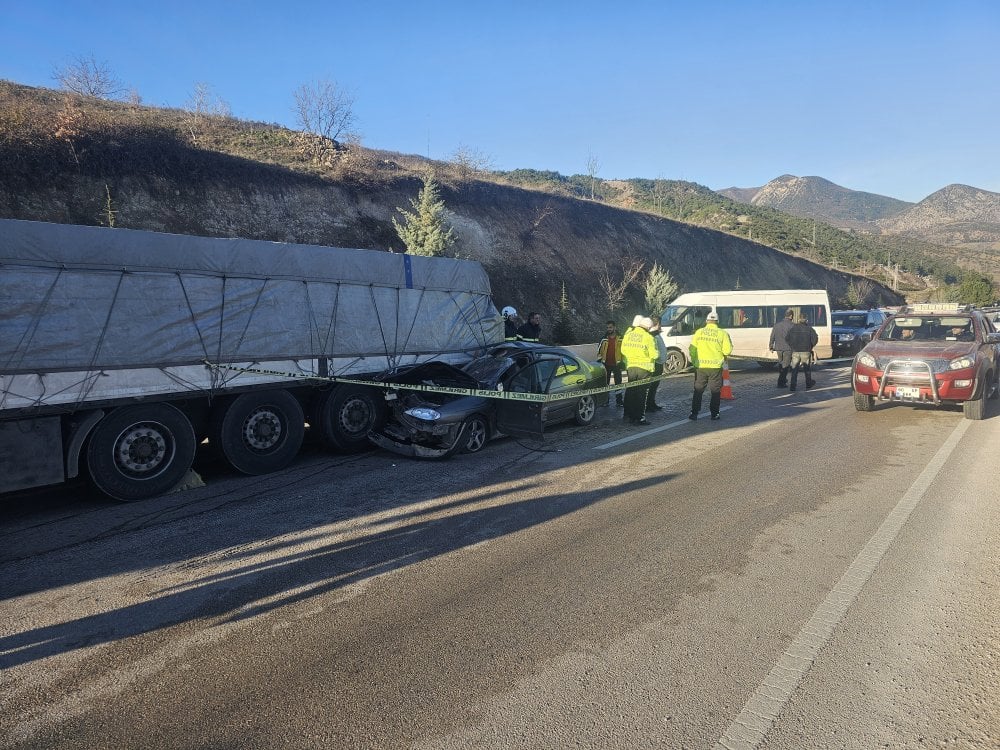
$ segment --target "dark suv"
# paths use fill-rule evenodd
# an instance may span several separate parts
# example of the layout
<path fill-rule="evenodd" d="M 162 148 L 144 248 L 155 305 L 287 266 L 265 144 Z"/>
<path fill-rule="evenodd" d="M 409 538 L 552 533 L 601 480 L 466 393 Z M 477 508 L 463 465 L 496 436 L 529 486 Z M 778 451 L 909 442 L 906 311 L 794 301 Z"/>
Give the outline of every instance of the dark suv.
<path fill-rule="evenodd" d="M 980 420 L 985 417 L 986 400 L 1000 398 L 1000 336 L 989 317 L 972 308 L 927 304 L 905 308 L 881 326 L 873 339 L 855 358 L 852 368 L 852 381 L 856 410 L 871 411 L 877 401 L 901 401 L 913 403 L 963 403 L 965 418 Z"/>
<path fill-rule="evenodd" d="M 876 309 L 869 310 L 853 310 L 835 311 L 831 313 L 832 325 L 832 341 L 833 357 L 839 357 L 852 356 L 861 350 L 887 318 L 886 314 L 882 310 Z"/>

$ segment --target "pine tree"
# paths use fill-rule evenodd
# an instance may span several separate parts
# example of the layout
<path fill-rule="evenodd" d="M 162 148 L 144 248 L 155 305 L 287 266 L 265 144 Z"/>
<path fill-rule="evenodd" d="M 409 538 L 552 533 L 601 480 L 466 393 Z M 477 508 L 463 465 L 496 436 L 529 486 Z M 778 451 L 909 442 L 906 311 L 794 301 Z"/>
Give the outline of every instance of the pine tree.
<path fill-rule="evenodd" d="M 669 303 L 676 297 L 679 287 L 668 272 L 655 262 L 646 279 L 644 286 L 646 309 L 649 315 L 658 320 Z"/>
<path fill-rule="evenodd" d="M 562 345 L 571 345 L 573 342 L 573 338 L 571 322 L 571 310 L 567 293 L 565 282 L 562 283 L 562 291 L 559 304 L 559 317 L 553 329 L 553 337 L 556 343 Z"/>
<path fill-rule="evenodd" d="M 393 218 L 393 226 L 406 248 L 407 252 L 414 255 L 433 256 L 442 255 L 455 241 L 453 228 L 445 225 L 444 216 L 445 205 L 439 194 L 437 184 L 430 175 L 423 176 L 423 186 L 416 199 L 409 199 L 414 212 L 407 211 L 401 208 L 397 208 L 403 219 L 402 223 Z"/>

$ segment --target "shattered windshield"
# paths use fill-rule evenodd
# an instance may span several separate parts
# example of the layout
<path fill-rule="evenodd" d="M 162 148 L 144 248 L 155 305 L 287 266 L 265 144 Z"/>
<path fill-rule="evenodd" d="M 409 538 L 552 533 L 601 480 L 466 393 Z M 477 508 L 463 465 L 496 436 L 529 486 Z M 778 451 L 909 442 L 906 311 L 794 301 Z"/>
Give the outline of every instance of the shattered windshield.
<path fill-rule="evenodd" d="M 509 357 L 503 356 L 498 357 L 492 356 L 484 356 L 471 361 L 462 368 L 465 372 L 482 384 L 495 385 L 499 380 L 501 375 L 507 371 L 513 364 L 513 360 Z"/>

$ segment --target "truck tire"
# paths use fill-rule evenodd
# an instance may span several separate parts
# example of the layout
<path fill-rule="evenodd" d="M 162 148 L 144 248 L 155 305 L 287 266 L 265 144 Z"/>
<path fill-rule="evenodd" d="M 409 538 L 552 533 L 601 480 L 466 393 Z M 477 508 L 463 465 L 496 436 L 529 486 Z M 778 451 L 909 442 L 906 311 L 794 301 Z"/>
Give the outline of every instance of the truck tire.
<path fill-rule="evenodd" d="M 233 469 L 248 475 L 262 475 L 282 469 L 291 463 L 300 449 L 305 432 L 303 411 L 298 401 L 285 390 L 275 389 L 243 393 L 213 413 L 210 425 L 209 441 Z"/>
<path fill-rule="evenodd" d="M 118 408 L 99 421 L 88 439 L 86 458 L 91 481 L 103 493 L 117 500 L 129 502 L 155 497 L 176 487 L 192 466 L 196 449 L 195 433 L 190 421 L 182 412 L 169 404 L 153 403 Z"/>
<path fill-rule="evenodd" d="M 664 373 L 677 373 L 682 371 L 686 366 L 686 360 L 682 352 L 676 349 L 672 349 L 667 352 L 664 368 Z"/>
<path fill-rule="evenodd" d="M 874 410 L 874 397 L 870 395 L 854 392 L 854 402 L 856 411 L 869 412 Z"/>
<path fill-rule="evenodd" d="M 320 395 L 316 405 L 319 427 L 323 442 L 332 449 L 348 453 L 358 452 L 370 448 L 371 444 L 367 437 L 368 433 L 383 426 L 387 417 L 387 408 L 382 390 L 364 386 L 347 385 L 337 387 Z"/>

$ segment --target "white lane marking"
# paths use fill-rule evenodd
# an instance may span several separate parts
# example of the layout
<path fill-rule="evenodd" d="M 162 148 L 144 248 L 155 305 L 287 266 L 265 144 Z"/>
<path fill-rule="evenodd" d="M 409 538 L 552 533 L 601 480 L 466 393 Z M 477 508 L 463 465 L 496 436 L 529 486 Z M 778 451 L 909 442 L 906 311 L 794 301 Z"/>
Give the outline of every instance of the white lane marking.
<path fill-rule="evenodd" d="M 715 746 L 715 750 L 753 750 L 761 744 L 778 716 L 855 599 L 946 462 L 971 424 L 970 420 L 963 419 L 862 549 L 834 587 L 813 614 Z"/>
<path fill-rule="evenodd" d="M 657 433 L 683 425 L 690 424 L 692 420 L 685 418 L 680 420 L 631 434 L 628 436 L 605 444 L 594 447 L 594 450 L 605 450 Z M 709 413 L 705 413 L 699 417 L 699 421 L 704 420 L 710 420 Z M 720 413 L 732 408 L 731 406 L 720 407 Z"/>

